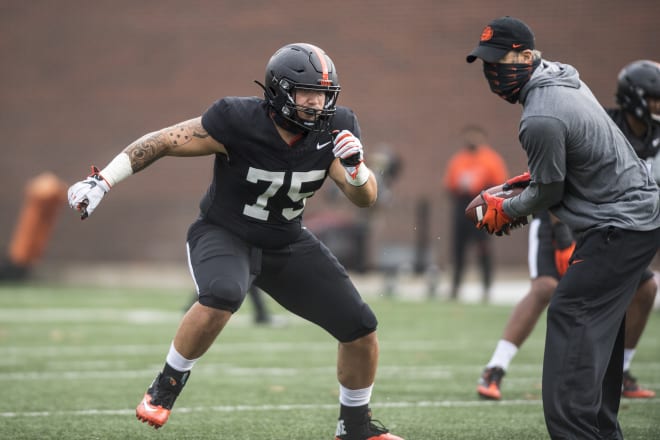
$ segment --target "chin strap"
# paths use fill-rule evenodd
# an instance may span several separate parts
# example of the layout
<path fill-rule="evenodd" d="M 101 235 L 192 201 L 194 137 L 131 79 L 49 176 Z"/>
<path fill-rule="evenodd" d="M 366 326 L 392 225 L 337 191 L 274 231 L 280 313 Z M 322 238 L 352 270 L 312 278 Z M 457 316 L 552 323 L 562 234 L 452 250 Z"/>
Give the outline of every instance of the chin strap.
<path fill-rule="evenodd" d="M 263 84 L 256 80 L 253 81 L 262 88 L 264 92 L 264 98 L 268 103 L 271 109 L 271 116 L 277 125 L 290 132 L 296 134 L 304 134 L 313 131 L 323 131 L 321 130 L 317 130 L 313 127 L 314 123 L 308 128 L 305 127 L 306 121 L 300 119 L 294 114 L 291 118 L 297 118 L 299 122 L 297 123 L 283 116 L 277 109 L 275 102 L 275 97 Z"/>
<path fill-rule="evenodd" d="M 271 117 L 277 125 L 286 130 L 292 133 L 297 134 L 303 134 L 309 132 L 309 131 L 285 118 L 280 114 L 273 109 L 271 112 Z"/>

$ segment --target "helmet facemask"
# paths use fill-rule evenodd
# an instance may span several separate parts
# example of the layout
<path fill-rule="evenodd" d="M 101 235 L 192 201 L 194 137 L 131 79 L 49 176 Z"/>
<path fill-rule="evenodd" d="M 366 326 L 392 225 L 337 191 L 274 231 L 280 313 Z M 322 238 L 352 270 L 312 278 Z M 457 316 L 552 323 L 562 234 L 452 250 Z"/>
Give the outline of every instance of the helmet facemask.
<path fill-rule="evenodd" d="M 328 131 L 330 122 L 336 111 L 336 103 L 339 92 L 339 87 L 317 86 L 302 84 L 293 85 L 287 79 L 277 80 L 280 90 L 279 95 L 282 102 L 279 111 L 282 117 L 307 131 L 315 132 Z M 295 95 L 298 90 L 323 91 L 325 94 L 325 100 L 322 110 L 295 104 Z M 313 120 L 299 117 L 299 112 L 314 116 Z"/>
<path fill-rule="evenodd" d="M 648 101 L 650 99 L 660 99 L 660 65 L 656 62 L 645 60 L 640 60 L 629 64 L 623 68 L 619 74 L 618 81 L 618 86 L 616 96 L 617 102 L 623 110 L 649 126 L 652 124 L 660 124 L 660 115 L 652 113 Z"/>
<path fill-rule="evenodd" d="M 292 131 L 303 132 L 321 132 L 329 130 L 330 123 L 336 111 L 336 104 L 340 90 L 334 65 L 329 57 L 321 49 L 309 44 L 299 43 L 286 46 L 276 52 L 267 65 L 265 86 L 257 82 L 264 90 L 264 95 L 280 122 L 284 122 L 284 128 Z M 297 105 L 295 101 L 295 95 L 298 90 L 320 91 L 325 93 L 325 101 L 322 109 L 318 109 Z M 300 117 L 299 112 L 315 116 L 309 120 Z"/>

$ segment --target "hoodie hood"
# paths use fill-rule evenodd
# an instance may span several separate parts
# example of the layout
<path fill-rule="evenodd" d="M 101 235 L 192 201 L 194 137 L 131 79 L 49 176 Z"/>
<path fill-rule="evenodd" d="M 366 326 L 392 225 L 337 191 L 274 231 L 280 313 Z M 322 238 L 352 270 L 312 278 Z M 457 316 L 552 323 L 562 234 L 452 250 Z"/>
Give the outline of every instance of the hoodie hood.
<path fill-rule="evenodd" d="M 581 84 L 578 71 L 573 66 L 556 62 L 541 60 L 540 64 L 534 71 L 530 79 L 521 91 L 519 100 L 523 105 L 529 92 L 534 88 L 552 86 L 569 87 L 577 89 L 580 88 Z"/>

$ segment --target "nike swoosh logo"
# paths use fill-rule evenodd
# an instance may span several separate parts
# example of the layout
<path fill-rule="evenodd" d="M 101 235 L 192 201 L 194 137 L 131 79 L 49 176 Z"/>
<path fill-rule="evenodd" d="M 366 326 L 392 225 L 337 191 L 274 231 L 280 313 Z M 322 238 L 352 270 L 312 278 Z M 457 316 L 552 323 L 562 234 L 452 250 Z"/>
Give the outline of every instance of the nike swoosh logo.
<path fill-rule="evenodd" d="M 522 47 L 522 44 L 512 44 L 512 48 L 516 49 Z"/>
<path fill-rule="evenodd" d="M 97 183 L 93 181 L 84 181 L 86 182 L 82 182 L 87 184 L 90 185 L 90 189 L 96 187 L 97 185 Z"/>
<path fill-rule="evenodd" d="M 326 142 L 322 144 L 317 143 L 317 147 L 316 145 L 317 150 L 319 150 L 323 148 L 331 143 L 331 141 L 327 141 L 329 142 Z"/>
<path fill-rule="evenodd" d="M 146 397 L 142 402 L 144 409 L 148 412 L 156 412 L 158 409 L 151 406 L 146 402 Z"/>

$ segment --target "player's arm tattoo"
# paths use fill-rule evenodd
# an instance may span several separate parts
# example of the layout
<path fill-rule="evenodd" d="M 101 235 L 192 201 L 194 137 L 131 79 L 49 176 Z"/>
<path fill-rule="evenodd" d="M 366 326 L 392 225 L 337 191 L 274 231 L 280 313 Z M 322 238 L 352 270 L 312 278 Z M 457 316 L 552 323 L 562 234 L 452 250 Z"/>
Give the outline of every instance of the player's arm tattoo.
<path fill-rule="evenodd" d="M 177 124 L 155 132 L 149 133 L 145 135 L 128 146 L 124 151 L 129 157 L 133 171 L 137 172 L 147 167 L 160 158 L 169 154 L 196 138 L 201 139 L 207 138 L 209 135 L 203 127 L 199 119 L 195 119 Z"/>

